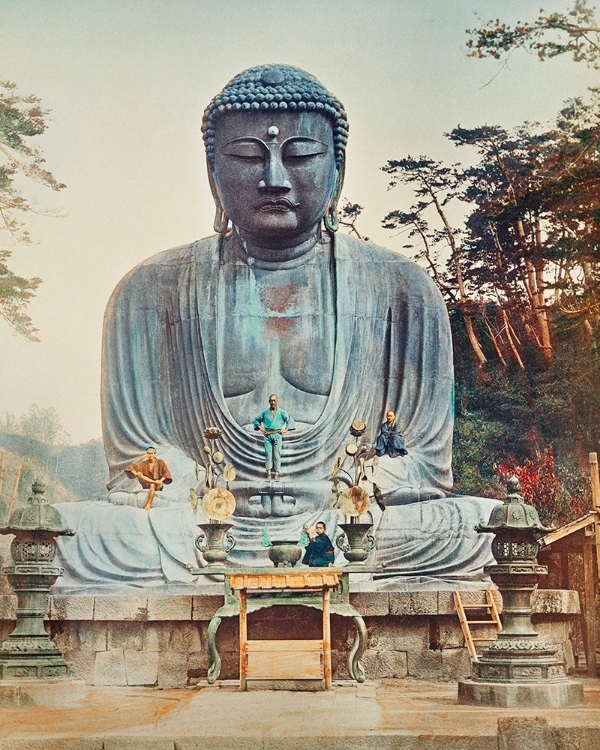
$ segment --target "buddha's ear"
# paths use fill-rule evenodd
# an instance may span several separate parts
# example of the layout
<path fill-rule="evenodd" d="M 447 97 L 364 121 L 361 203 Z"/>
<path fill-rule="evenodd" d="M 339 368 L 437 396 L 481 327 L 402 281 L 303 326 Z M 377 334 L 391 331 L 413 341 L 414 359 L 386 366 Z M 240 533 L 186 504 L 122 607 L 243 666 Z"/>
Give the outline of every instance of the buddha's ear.
<path fill-rule="evenodd" d="M 332 234 L 338 230 L 339 224 L 337 213 L 343 185 L 345 169 L 345 160 L 337 165 L 335 181 L 331 196 L 328 202 L 323 219 L 326 230 Z"/>
<path fill-rule="evenodd" d="M 216 210 L 213 226 L 214 230 L 219 234 L 225 234 L 228 232 L 229 220 L 224 210 L 219 192 L 214 178 L 213 167 L 209 160 L 207 158 L 207 168 L 209 183 L 214 202 L 215 202 Z"/>

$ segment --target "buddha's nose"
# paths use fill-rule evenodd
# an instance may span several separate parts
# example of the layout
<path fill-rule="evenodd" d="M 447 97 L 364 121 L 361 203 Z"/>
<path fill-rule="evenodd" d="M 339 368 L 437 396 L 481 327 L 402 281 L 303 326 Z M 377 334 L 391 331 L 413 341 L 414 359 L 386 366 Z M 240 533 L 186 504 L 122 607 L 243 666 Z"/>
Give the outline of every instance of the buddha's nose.
<path fill-rule="evenodd" d="M 267 191 L 287 192 L 292 189 L 291 183 L 288 178 L 287 170 L 282 159 L 281 154 L 278 150 L 274 152 L 272 150 L 267 159 L 265 167 L 264 178 L 259 181 L 259 189 Z"/>

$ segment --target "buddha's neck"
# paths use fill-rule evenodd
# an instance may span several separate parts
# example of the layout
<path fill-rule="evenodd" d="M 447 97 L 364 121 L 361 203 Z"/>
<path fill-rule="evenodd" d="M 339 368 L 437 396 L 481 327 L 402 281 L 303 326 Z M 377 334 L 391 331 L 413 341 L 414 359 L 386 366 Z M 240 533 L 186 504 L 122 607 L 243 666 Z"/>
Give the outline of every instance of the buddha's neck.
<path fill-rule="evenodd" d="M 282 268 L 294 266 L 306 262 L 314 255 L 315 249 L 319 243 L 320 237 L 318 229 L 308 237 L 298 244 L 282 247 L 266 247 L 245 238 L 236 232 L 239 241 L 251 265 Z"/>

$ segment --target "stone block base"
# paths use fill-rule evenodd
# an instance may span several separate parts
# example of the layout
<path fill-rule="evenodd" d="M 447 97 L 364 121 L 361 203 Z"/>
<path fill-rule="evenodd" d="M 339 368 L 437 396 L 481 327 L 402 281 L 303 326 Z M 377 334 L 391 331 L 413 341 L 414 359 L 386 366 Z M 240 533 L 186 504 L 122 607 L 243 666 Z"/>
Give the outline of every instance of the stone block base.
<path fill-rule="evenodd" d="M 0 708 L 20 708 L 38 706 L 56 709 L 72 707 L 84 700 L 86 693 L 85 681 L 67 678 L 62 680 L 43 680 L 16 682 L 15 681 L 5 682 L 0 681 Z"/>
<path fill-rule="evenodd" d="M 463 704 L 508 708 L 562 708 L 581 705 L 583 698 L 583 687 L 582 683 L 570 680 L 542 683 L 511 683 L 489 682 L 476 682 L 470 679 L 464 679 L 458 681 L 458 703 Z"/>
<path fill-rule="evenodd" d="M 117 592 L 94 595 L 52 596 L 47 626 L 73 677 L 93 686 L 179 687 L 204 683 L 210 664 L 207 642 L 207 629 L 211 618 L 223 603 L 223 594 L 188 594 L 132 590 L 127 596 Z M 454 605 L 452 591 L 394 592 L 351 592 L 349 601 L 364 617 L 368 633 L 363 662 L 369 679 L 405 678 L 455 681 L 470 674 L 470 660 Z M 572 646 L 574 628 L 580 615 L 577 592 L 547 591 L 543 595 L 541 612 L 534 611 L 534 626 L 544 640 L 557 649 L 557 659 L 566 663 L 567 672 L 575 668 Z M 250 613 L 247 632 L 251 639 L 318 639 L 322 637 L 322 615 L 318 610 L 301 607 L 279 607 Z M 349 679 L 347 660 L 357 631 L 350 618 L 333 615 L 331 619 L 332 676 L 335 681 Z M 217 642 L 222 662 L 220 680 L 237 679 L 239 674 L 239 642 L 237 618 L 225 618 L 219 629 Z M 0 643 L 13 630 L 17 598 L 0 595 Z M 479 604 L 485 601 L 485 591 L 464 592 L 463 599 L 466 603 Z M 31 680 L 57 678 L 56 674 L 39 674 L 32 669 Z M 495 628 L 481 626 L 476 635 L 495 635 Z M 21 683 L 25 675 L 11 677 Z"/>

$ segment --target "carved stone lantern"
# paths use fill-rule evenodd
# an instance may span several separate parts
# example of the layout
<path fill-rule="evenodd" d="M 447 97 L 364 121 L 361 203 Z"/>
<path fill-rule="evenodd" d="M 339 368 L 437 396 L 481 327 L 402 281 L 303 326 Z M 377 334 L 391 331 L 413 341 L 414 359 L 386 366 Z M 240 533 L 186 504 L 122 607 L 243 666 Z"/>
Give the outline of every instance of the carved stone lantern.
<path fill-rule="evenodd" d="M 60 569 L 52 566 L 56 550 L 56 537 L 60 535 L 74 535 L 73 531 L 66 527 L 58 511 L 48 503 L 44 495 L 46 486 L 37 480 L 32 486 L 33 493 L 26 506 L 17 509 L 12 515 L 7 526 L 0 527 L 0 534 L 15 534 L 11 546 L 12 565 L 3 569 L 17 597 L 17 618 L 15 628 L 0 646 L 0 681 L 43 680 L 69 678 L 69 671 L 60 651 L 45 630 L 44 620 L 48 612 L 50 590 L 61 573 Z"/>
<path fill-rule="evenodd" d="M 512 476 L 507 483 L 507 500 L 493 509 L 487 525 L 475 527 L 479 533 L 493 533 L 492 552 L 497 564 L 484 567 L 501 592 L 503 599 L 503 628 L 478 660 L 472 662 L 471 678 L 459 681 L 458 695 L 460 703 L 514 707 L 520 706 L 559 707 L 582 703 L 582 685 L 567 678 L 564 663 L 556 658 L 556 649 L 540 639 L 531 622 L 531 599 L 539 577 L 548 573 L 547 567 L 538 564 L 539 539 L 551 530 L 541 523 L 536 508 L 525 503 L 521 494 L 519 480 Z"/>

